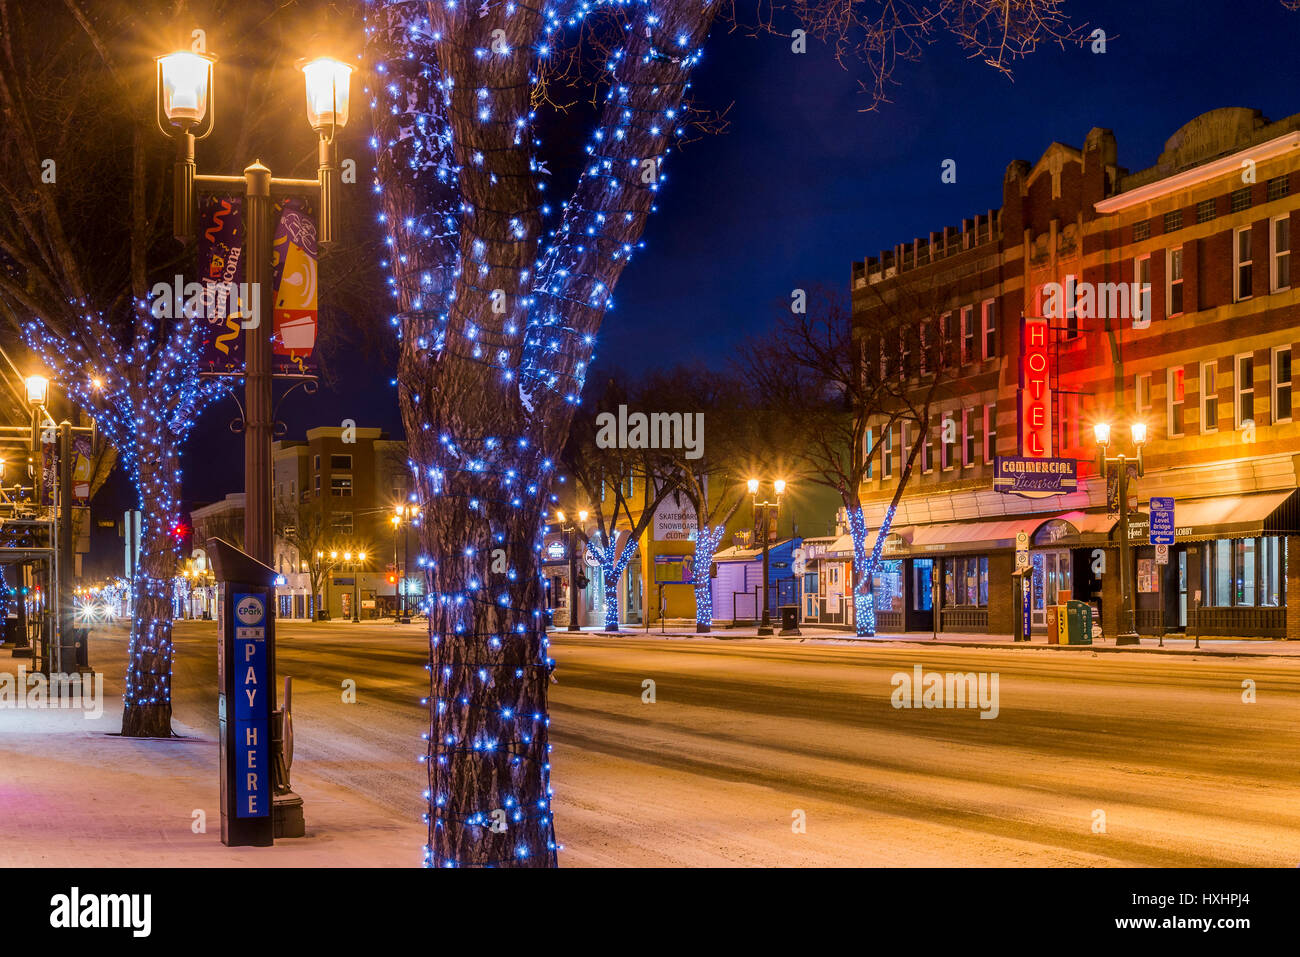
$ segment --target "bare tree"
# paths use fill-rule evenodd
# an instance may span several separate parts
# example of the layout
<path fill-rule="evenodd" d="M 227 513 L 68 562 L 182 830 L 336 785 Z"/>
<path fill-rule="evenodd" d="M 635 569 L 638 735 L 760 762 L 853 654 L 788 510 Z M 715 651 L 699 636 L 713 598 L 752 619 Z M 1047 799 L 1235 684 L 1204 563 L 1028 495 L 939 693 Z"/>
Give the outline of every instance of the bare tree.
<path fill-rule="evenodd" d="M 675 487 L 676 470 L 672 457 L 646 445 L 630 448 L 602 441 L 602 425 L 608 425 L 607 416 L 617 420 L 622 405 L 625 414 L 638 403 L 637 393 L 618 388 L 611 381 L 597 400 L 588 400 L 578 412 L 561 460 L 572 485 L 565 507 L 574 515 L 582 502 L 589 503 L 596 530 L 592 536 L 582 527 L 577 534 L 600 563 L 604 585 L 604 631 L 618 633 L 620 621 L 618 581 L 637 552 L 641 537 L 653 523 L 658 506 Z M 607 507 L 607 493 L 613 498 Z"/>

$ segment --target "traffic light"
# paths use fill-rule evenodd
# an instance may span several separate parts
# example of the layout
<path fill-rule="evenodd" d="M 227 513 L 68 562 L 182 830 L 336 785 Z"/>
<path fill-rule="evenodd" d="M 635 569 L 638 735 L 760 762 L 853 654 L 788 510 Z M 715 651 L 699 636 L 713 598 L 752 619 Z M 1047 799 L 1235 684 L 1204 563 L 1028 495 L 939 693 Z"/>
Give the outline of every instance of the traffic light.
<path fill-rule="evenodd" d="M 395 573 L 389 573 L 387 576 L 387 583 L 396 585 L 397 581 L 397 577 Z"/>

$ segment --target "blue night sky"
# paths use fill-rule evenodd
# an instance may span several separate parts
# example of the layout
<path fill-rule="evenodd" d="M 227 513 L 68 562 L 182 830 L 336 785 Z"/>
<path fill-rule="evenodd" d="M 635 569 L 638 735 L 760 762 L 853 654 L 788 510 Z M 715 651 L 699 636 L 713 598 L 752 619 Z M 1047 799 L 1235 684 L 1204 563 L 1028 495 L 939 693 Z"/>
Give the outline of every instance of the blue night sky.
<path fill-rule="evenodd" d="M 1275 120 L 1300 111 L 1300 99 L 1289 74 L 1300 18 L 1272 0 L 1242 5 L 1149 0 L 1068 5 L 1076 19 L 1107 30 L 1108 52 L 1046 47 L 1016 64 L 1014 80 L 1000 75 L 941 38 L 918 63 L 900 63 L 890 101 L 868 114 L 855 77 L 812 40 L 805 55 L 792 54 L 789 39 L 716 31 L 692 88 L 698 104 L 717 110 L 733 103 L 728 132 L 688 144 L 664 165 L 668 180 L 642 252 L 625 273 L 598 343 L 597 365 L 637 372 L 693 359 L 720 365 L 745 335 L 765 329 L 776 307 L 789 301 L 790 289 L 822 283 L 846 287 L 851 262 L 1001 204 L 1002 173 L 1013 158 L 1035 162 L 1053 139 L 1078 147 L 1092 126 L 1110 127 L 1117 136 L 1120 164 L 1134 171 L 1153 164 L 1169 135 L 1196 115 L 1224 106 L 1256 107 Z M 281 410 L 291 436 L 347 418 L 401 433 L 391 374 L 376 355 L 367 361 L 350 357 L 346 384 L 290 399 Z M 192 444 L 184 491 L 188 502 L 211 500 L 242 487 L 242 441 L 225 429 L 234 403 L 210 410 Z M 940 164 L 948 157 L 957 161 L 957 183 L 940 183 Z M 548 151 L 564 147 L 552 138 Z"/>

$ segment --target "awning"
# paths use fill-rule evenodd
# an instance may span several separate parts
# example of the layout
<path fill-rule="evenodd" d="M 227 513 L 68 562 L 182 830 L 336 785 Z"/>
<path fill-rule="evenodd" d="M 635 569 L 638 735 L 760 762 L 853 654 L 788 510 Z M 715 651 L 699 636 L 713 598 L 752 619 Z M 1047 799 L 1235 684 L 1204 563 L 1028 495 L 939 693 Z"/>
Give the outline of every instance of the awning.
<path fill-rule="evenodd" d="M 1296 533 L 1300 524 L 1300 506 L 1294 488 L 1267 492 L 1259 492 L 1186 500 L 1175 499 L 1174 518 L 1176 542 L 1251 537 L 1272 534 Z M 1130 515 L 1130 539 L 1147 541 L 1147 518 L 1141 515 L 1140 535 L 1135 529 Z"/>
<path fill-rule="evenodd" d="M 1030 532 L 1031 547 L 1077 547 L 1082 545 L 1104 543 L 1118 519 L 1103 512 L 1085 512 L 1076 510 L 1055 516 L 1041 516 Z"/>
<path fill-rule="evenodd" d="M 1030 533 L 1046 516 L 1025 516 L 1020 518 L 981 522 L 946 523 L 914 526 L 910 552 L 914 555 L 933 552 L 970 552 L 1014 548 L 1017 534 L 1022 531 Z"/>

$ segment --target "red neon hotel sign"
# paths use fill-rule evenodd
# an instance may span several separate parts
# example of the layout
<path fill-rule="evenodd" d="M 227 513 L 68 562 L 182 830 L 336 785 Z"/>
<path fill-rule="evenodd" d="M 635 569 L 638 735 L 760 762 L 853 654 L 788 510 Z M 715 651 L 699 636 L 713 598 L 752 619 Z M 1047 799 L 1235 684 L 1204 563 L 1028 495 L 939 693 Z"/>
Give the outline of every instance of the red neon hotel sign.
<path fill-rule="evenodd" d="M 1032 458 L 1049 458 L 1052 453 L 1052 404 L 1048 360 L 1049 327 L 1046 318 L 1022 317 L 1021 322 L 1020 388 L 1018 398 L 1018 409 L 1020 429 L 1020 455 Z"/>

